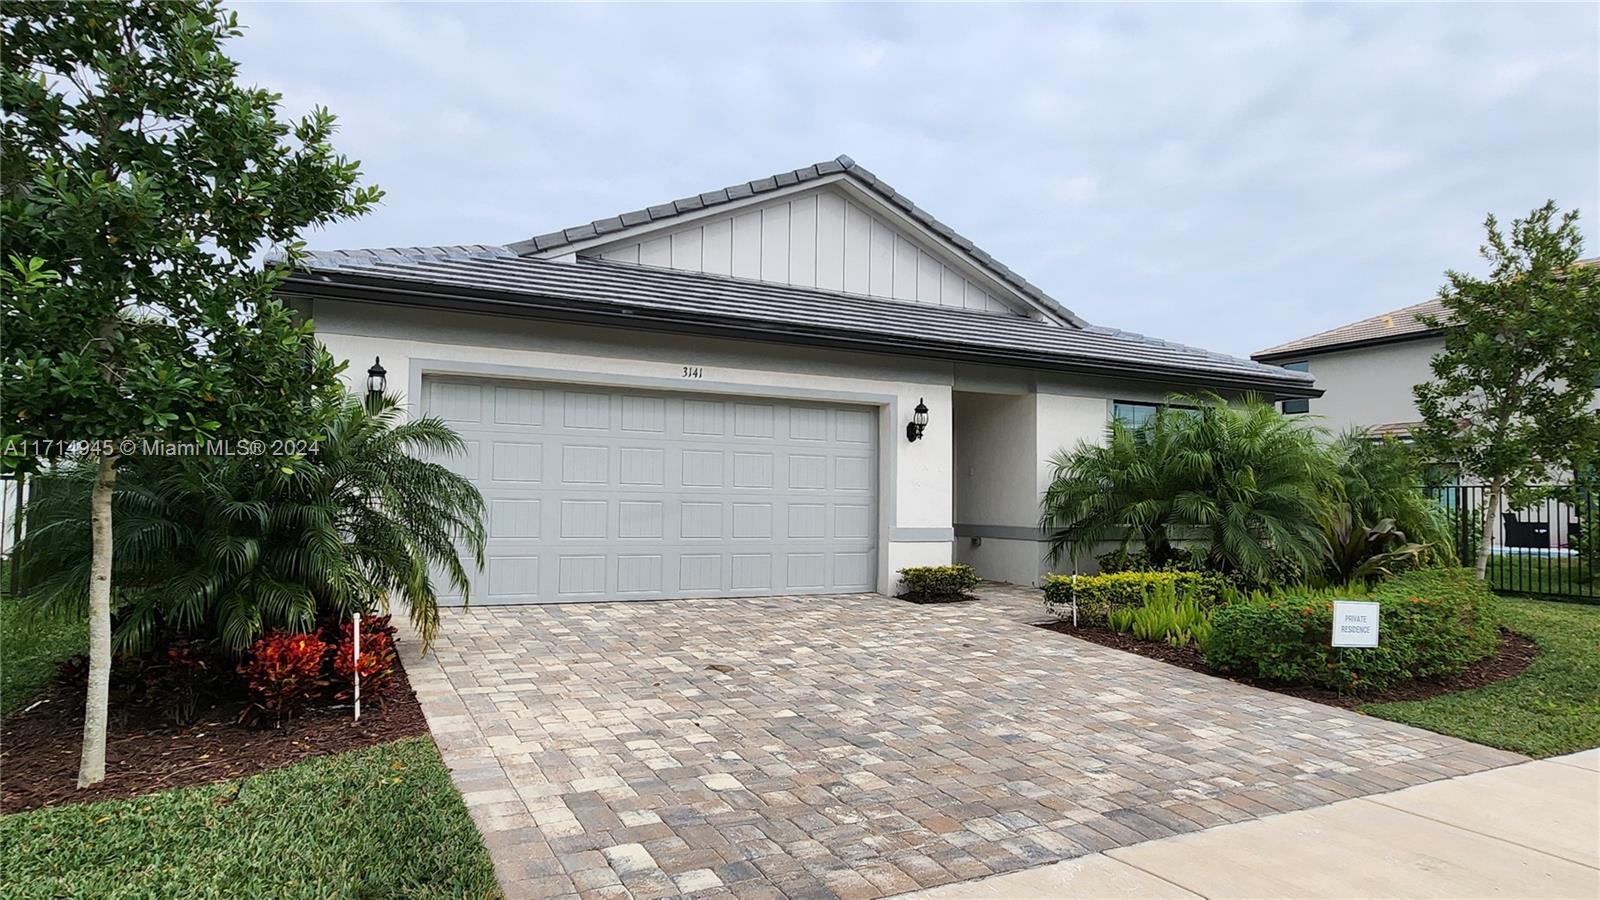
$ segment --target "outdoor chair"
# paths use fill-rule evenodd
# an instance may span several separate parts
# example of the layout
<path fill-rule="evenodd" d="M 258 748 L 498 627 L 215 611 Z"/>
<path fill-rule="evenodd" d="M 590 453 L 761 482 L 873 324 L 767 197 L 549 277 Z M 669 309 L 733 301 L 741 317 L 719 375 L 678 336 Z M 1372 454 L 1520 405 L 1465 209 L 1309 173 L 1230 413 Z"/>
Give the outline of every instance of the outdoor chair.
<path fill-rule="evenodd" d="M 1550 525 L 1546 522 L 1522 522 L 1516 513 L 1507 512 L 1502 514 L 1502 525 L 1505 536 L 1504 545 L 1509 548 L 1550 549 Z"/>

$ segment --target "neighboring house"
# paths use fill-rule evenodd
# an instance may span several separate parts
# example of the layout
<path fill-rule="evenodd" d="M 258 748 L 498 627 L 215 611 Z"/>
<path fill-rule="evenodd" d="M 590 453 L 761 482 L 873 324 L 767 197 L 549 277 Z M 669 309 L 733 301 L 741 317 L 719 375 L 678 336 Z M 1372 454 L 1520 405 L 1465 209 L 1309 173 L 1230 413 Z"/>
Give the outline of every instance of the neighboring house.
<path fill-rule="evenodd" d="M 1032 583 L 1044 569 L 1036 521 L 1051 452 L 1103 438 L 1110 417 L 1136 418 L 1178 389 L 1305 399 L 1319 395 L 1309 375 L 1090 324 L 846 157 L 505 245 L 318 252 L 282 287 L 358 385 L 375 357 L 414 409 L 442 417 L 465 437 L 469 452 L 449 464 L 480 485 L 489 505 L 487 571 L 473 580 L 473 603 L 894 591 L 900 567 L 966 561 L 990 578 Z"/>
<path fill-rule="evenodd" d="M 1335 433 L 1358 428 L 1376 437 L 1408 438 L 1420 421 L 1413 393 L 1414 386 L 1432 380 L 1431 359 L 1444 349 L 1443 330 L 1425 325 L 1419 317 L 1432 317 L 1448 323 L 1448 314 L 1441 301 L 1436 298 L 1261 350 L 1251 355 L 1255 361 L 1311 374 L 1324 395 L 1315 399 L 1292 398 L 1282 402 L 1284 413 L 1315 413 L 1320 424 Z M 1586 266 L 1600 263 L 1600 257 L 1578 261 L 1577 265 Z"/>
<path fill-rule="evenodd" d="M 1318 424 L 1337 434 L 1354 429 L 1375 438 L 1410 439 L 1413 430 L 1421 424 L 1412 388 L 1432 379 L 1431 359 L 1444 349 L 1443 330 L 1426 325 L 1419 317 L 1425 316 L 1448 322 L 1448 313 L 1438 298 L 1264 349 L 1252 355 L 1253 360 L 1311 374 L 1324 395 L 1313 399 L 1292 398 L 1281 401 L 1284 413 L 1308 413 L 1318 417 Z M 1555 547 L 1565 547 L 1577 513 L 1562 504 L 1549 504 L 1549 508 L 1515 511 L 1499 508 L 1496 515 L 1546 520 L 1539 540 Z M 1436 486 L 1449 487 L 1461 482 L 1447 466 L 1438 466 L 1429 475 Z M 1515 543 L 1503 522 L 1496 541 Z M 1439 494 L 1446 503 L 1454 502 L 1447 491 Z M 1590 259 L 1579 263 L 1587 266 L 1600 260 Z"/>
<path fill-rule="evenodd" d="M 1425 325 L 1417 316 L 1443 316 L 1445 311 L 1441 301 L 1434 299 L 1262 350 L 1252 355 L 1253 360 L 1311 374 L 1324 393 L 1319 399 L 1291 399 L 1283 402 L 1284 413 L 1314 413 L 1320 424 L 1337 434 L 1354 428 L 1374 435 L 1407 438 L 1420 419 L 1414 400 L 1413 387 L 1431 379 L 1430 359 L 1444 348 L 1443 331 Z"/>

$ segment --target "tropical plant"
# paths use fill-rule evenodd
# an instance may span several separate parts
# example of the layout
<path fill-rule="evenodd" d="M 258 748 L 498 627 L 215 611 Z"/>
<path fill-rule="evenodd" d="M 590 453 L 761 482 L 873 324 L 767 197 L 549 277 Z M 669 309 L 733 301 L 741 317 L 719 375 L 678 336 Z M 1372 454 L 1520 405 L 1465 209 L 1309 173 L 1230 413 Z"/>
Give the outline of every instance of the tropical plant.
<path fill-rule="evenodd" d="M 431 640 L 438 623 L 436 571 L 465 597 L 469 587 L 463 554 L 482 564 L 484 502 L 472 482 L 428 458 L 463 452 L 463 441 L 437 417 L 406 420 L 398 397 L 368 404 L 346 396 L 329 411 L 326 435 L 315 453 L 300 459 L 214 456 L 127 459 L 113 498 L 117 594 L 116 643 L 123 652 L 137 652 L 168 633 L 216 637 L 237 653 L 269 630 L 308 632 L 324 617 L 379 612 L 394 598 L 403 601 L 422 639 Z M 18 552 L 31 588 L 28 600 L 54 613 L 80 613 L 90 570 L 87 551 L 91 528 L 82 499 L 94 481 L 95 467 L 84 464 L 44 476 L 28 509 L 29 532 Z"/>
<path fill-rule="evenodd" d="M 331 147 L 336 119 L 323 108 L 286 122 L 276 93 L 242 83 L 224 45 L 243 32 L 218 0 L 10 1 L 0 11 L 0 158 L 0 287 L 5 297 L 0 360 L 6 460 L 28 470 L 66 446 L 88 449 L 98 474 L 82 499 L 87 516 L 92 503 L 95 539 L 80 548 L 96 572 L 85 584 L 90 653 L 79 786 L 103 781 L 111 660 L 112 496 L 120 464 L 141 439 L 172 442 L 311 439 L 322 427 L 309 410 L 338 391 L 337 366 L 316 344 L 310 329 L 272 293 L 288 270 L 261 267 L 262 251 L 275 246 L 294 259 L 302 229 L 363 215 L 382 192 L 358 185 L 359 167 Z"/>
<path fill-rule="evenodd" d="M 1351 512 L 1353 520 L 1371 525 L 1391 519 L 1395 529 L 1415 542 L 1434 546 L 1441 555 L 1439 563 L 1447 565 L 1456 563 L 1451 543 L 1447 518 L 1442 507 L 1422 489 L 1426 478 L 1422 460 L 1411 446 L 1391 438 L 1374 441 L 1358 429 L 1342 434 L 1336 443 L 1335 452 L 1339 460 L 1340 499 Z"/>
<path fill-rule="evenodd" d="M 1551 470 L 1581 471 L 1600 446 L 1600 412 L 1591 408 L 1600 374 L 1600 267 L 1581 262 L 1583 241 L 1576 211 L 1561 213 L 1552 201 L 1513 222 L 1508 237 L 1491 214 L 1485 222 L 1486 241 L 1479 251 L 1490 270 L 1487 279 L 1451 270 L 1439 295 L 1445 313 L 1421 319 L 1426 325 L 1444 330 L 1444 349 L 1431 360 L 1432 379 L 1413 388 L 1423 425 L 1415 432 L 1419 445 L 1435 460 L 1459 464 L 1464 473 L 1487 482 L 1484 507 L 1491 513 L 1482 521 L 1474 571 L 1484 579 L 1502 500 L 1509 496 L 1516 507 L 1536 496 L 1536 483 L 1548 480 Z"/>
<path fill-rule="evenodd" d="M 1112 609 L 1106 616 L 1106 622 L 1111 629 L 1123 633 L 1129 633 L 1140 640 L 1165 642 L 1175 647 L 1181 647 L 1204 640 L 1210 632 L 1208 607 L 1192 597 L 1180 598 L 1176 584 L 1171 581 L 1153 584 L 1140 605 Z"/>
<path fill-rule="evenodd" d="M 1408 541 L 1406 534 L 1397 528 L 1393 519 L 1385 518 L 1373 526 L 1354 520 L 1350 505 L 1340 504 L 1327 520 L 1325 526 L 1330 548 L 1328 574 L 1334 581 L 1369 580 L 1390 577 L 1399 572 L 1424 566 L 1436 553 L 1436 545 Z"/>
<path fill-rule="evenodd" d="M 1335 459 L 1314 428 L 1287 417 L 1259 398 L 1249 397 L 1235 405 L 1212 393 L 1199 397 L 1174 397 L 1170 406 L 1134 428 L 1113 421 L 1104 445 L 1086 442 L 1052 457 L 1054 476 L 1041 505 L 1041 526 L 1048 536 L 1050 560 L 1084 555 L 1104 541 L 1117 541 L 1124 552 L 1139 546 L 1155 564 L 1190 553 L 1203 566 L 1257 583 L 1266 583 L 1285 570 L 1318 571 L 1329 552 L 1323 526 L 1330 498 L 1339 492 Z"/>

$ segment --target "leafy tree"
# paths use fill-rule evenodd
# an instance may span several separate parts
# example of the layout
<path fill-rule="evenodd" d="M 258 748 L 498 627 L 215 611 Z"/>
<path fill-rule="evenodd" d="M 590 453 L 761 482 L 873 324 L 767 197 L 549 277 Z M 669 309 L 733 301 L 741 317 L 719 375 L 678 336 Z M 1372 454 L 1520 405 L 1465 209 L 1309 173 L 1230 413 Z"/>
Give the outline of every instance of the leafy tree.
<path fill-rule="evenodd" d="M 139 449 L 137 438 L 179 441 L 300 438 L 321 431 L 313 413 L 338 393 L 336 365 L 272 293 L 286 271 L 252 262 L 274 245 L 294 259 L 302 229 L 365 213 L 380 197 L 378 189 L 358 186 L 358 167 L 330 148 L 335 118 L 322 108 L 290 124 L 280 119 L 278 94 L 240 84 L 223 44 L 241 33 L 235 17 L 213 0 L 46 2 L 11 1 L 0 12 L 0 109 L 0 259 L 6 303 L 0 381 L 6 399 L 3 420 L 8 454 L 21 460 L 53 455 L 62 442 L 83 441 L 97 463 L 91 498 L 93 535 L 87 597 L 91 661 L 79 785 L 103 780 L 113 567 L 111 503 L 119 461 Z"/>
<path fill-rule="evenodd" d="M 113 637 L 120 652 L 140 652 L 157 637 L 180 632 L 185 638 L 215 638 L 237 652 L 272 628 L 307 631 L 321 618 L 381 610 L 392 596 L 403 601 L 423 641 L 431 640 L 439 620 L 433 569 L 465 596 L 469 585 L 459 554 L 473 554 L 481 567 L 484 542 L 483 500 L 473 483 L 433 460 L 464 451 L 463 441 L 434 416 L 407 420 L 397 397 L 372 405 L 350 397 L 338 403 L 316 455 L 287 462 L 260 457 L 129 458 L 122 464 L 113 499 L 115 580 L 122 600 Z M 29 510 L 30 530 L 18 552 L 29 571 L 30 601 L 46 612 L 79 606 L 90 577 L 87 553 L 93 527 L 85 514 L 97 467 L 81 463 L 44 475 Z"/>
<path fill-rule="evenodd" d="M 1171 405 L 1135 428 L 1113 423 L 1103 446 L 1084 442 L 1051 458 L 1055 474 L 1042 502 L 1041 526 L 1047 534 L 1051 561 L 1087 553 L 1102 541 L 1118 541 L 1123 551 L 1140 544 L 1155 564 L 1190 555 L 1211 569 L 1235 574 L 1251 582 L 1266 583 L 1287 569 L 1302 572 L 1319 571 L 1329 552 L 1322 524 L 1338 488 L 1335 460 L 1314 429 L 1282 415 L 1271 405 L 1251 397 L 1236 407 L 1214 394 L 1196 398 L 1174 397 Z"/>
<path fill-rule="evenodd" d="M 1508 237 L 1491 214 L 1485 222 L 1487 237 L 1479 252 L 1490 267 L 1486 279 L 1451 270 L 1439 295 L 1446 314 L 1425 319 L 1425 324 L 1444 329 L 1445 349 L 1431 360 L 1433 379 L 1413 389 L 1423 424 L 1416 435 L 1419 445 L 1436 460 L 1458 462 L 1464 473 L 1487 481 L 1486 509 L 1475 568 L 1480 579 L 1484 577 L 1501 502 L 1509 496 L 1516 505 L 1531 498 L 1534 483 L 1548 480 L 1554 470 L 1581 471 L 1600 441 L 1600 414 L 1590 410 L 1600 372 L 1600 269 L 1578 264 L 1583 249 L 1577 210 L 1561 213 L 1551 201 L 1522 219 L 1513 220 Z"/>

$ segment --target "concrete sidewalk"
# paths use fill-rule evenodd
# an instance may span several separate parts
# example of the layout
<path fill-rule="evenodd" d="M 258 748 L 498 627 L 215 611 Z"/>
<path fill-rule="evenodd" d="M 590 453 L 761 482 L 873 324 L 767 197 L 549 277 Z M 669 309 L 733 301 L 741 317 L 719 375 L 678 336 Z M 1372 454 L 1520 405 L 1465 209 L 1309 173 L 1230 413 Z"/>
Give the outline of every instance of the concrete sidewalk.
<path fill-rule="evenodd" d="M 929 900 L 955 898 L 1091 897 L 1096 898 L 1483 898 L 1600 898 L 1600 749 L 1563 757 L 1520 764 L 1361 798 L 1120 848 L 1033 869 L 906 895 Z"/>

